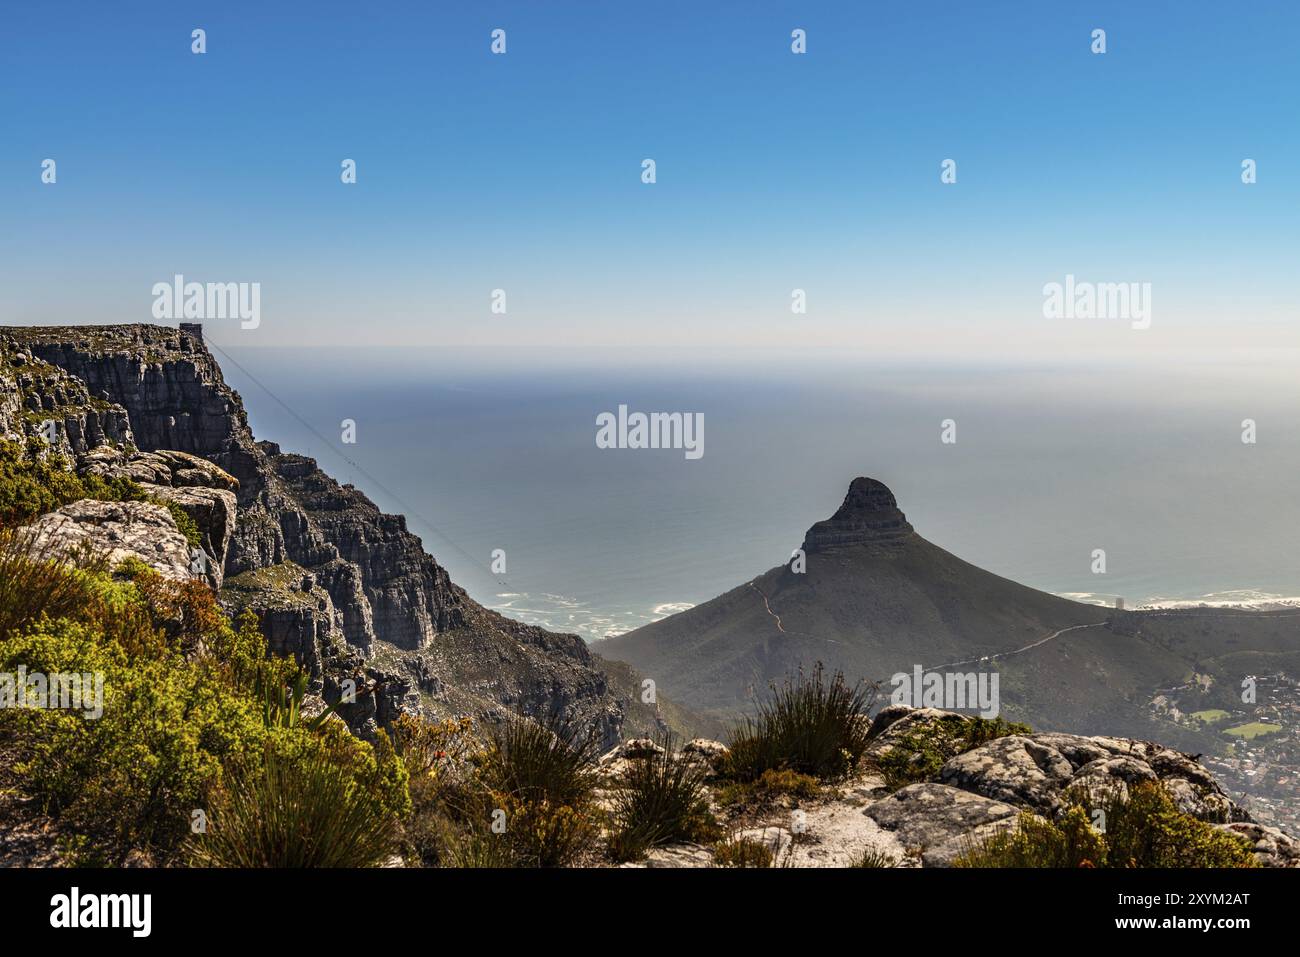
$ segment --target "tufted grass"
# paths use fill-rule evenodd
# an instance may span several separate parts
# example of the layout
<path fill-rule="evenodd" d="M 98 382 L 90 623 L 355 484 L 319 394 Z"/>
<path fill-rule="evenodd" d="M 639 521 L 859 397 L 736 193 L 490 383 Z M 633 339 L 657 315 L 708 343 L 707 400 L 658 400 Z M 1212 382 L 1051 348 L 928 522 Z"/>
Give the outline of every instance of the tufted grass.
<path fill-rule="evenodd" d="M 708 772 L 697 763 L 684 758 L 676 752 L 674 738 L 670 734 L 660 743 L 664 751 L 631 759 L 613 789 L 612 804 L 613 832 L 608 843 L 609 855 L 618 862 L 639 859 L 652 847 L 677 841 L 701 841 L 717 839 L 718 826 L 709 809 L 705 786 Z"/>
<path fill-rule="evenodd" d="M 827 780 L 841 777 L 855 769 L 867 746 L 869 725 L 866 715 L 874 694 L 874 687 L 860 684 L 851 688 L 839 672 L 825 680 L 820 663 L 809 676 L 801 672 L 779 687 L 773 686 L 768 700 L 759 705 L 757 717 L 745 720 L 729 737 L 730 752 L 723 768 L 723 776 L 742 781 L 756 781 L 769 771 L 787 770 Z"/>

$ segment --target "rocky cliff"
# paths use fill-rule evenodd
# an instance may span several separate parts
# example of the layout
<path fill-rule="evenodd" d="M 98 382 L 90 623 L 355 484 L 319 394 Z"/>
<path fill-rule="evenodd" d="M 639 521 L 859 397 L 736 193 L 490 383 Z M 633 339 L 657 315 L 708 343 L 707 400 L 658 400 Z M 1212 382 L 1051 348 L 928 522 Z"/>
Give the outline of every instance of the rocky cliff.
<path fill-rule="evenodd" d="M 201 327 L 119 326 L 0 328 L 0 436 L 44 436 L 88 472 L 130 477 L 147 485 L 153 497 L 179 503 L 201 529 L 204 571 L 232 610 L 253 609 L 274 649 L 294 653 L 311 672 L 326 700 L 337 700 L 349 687 L 359 688 L 359 700 L 342 711 L 363 733 L 404 709 L 498 717 L 507 712 L 534 714 L 553 710 L 598 729 L 606 743 L 616 742 L 625 731 L 652 731 L 661 720 L 656 709 L 641 704 L 627 675 L 619 671 L 614 682 L 578 636 L 556 634 L 506 619 L 473 601 L 423 547 L 401 516 L 385 515 L 359 489 L 333 481 L 313 460 L 254 439 L 241 398 L 224 381 L 220 367 L 203 342 Z M 65 531 L 79 527 L 69 515 L 58 522 Z"/>
<path fill-rule="evenodd" d="M 899 509 L 893 494 L 884 484 L 869 478 L 861 477 L 852 481 L 843 503 L 830 519 L 814 524 L 806 534 L 803 549 L 808 553 L 849 546 L 858 546 L 881 549 L 900 546 L 914 534 L 913 528 Z"/>

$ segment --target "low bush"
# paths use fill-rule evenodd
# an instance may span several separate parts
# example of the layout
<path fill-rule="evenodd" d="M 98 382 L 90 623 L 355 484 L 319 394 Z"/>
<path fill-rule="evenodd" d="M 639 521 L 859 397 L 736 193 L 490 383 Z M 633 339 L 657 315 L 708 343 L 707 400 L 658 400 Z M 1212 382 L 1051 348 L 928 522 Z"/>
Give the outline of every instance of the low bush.
<path fill-rule="evenodd" d="M 731 836 L 713 845 L 713 859 L 715 867 L 738 868 L 770 868 L 774 862 L 773 852 L 765 842 L 749 837 Z"/>
<path fill-rule="evenodd" d="M 20 631 L 43 616 L 56 618 L 75 613 L 87 603 L 91 589 L 87 573 L 74 562 L 72 556 L 60 555 L 37 549 L 31 533 L 11 528 L 0 528 L 0 640 Z M 82 563 L 92 565 L 88 557 Z"/>
<path fill-rule="evenodd" d="M 760 705 L 756 718 L 748 719 L 732 733 L 729 743 L 730 750 L 723 767 L 723 775 L 741 781 L 756 781 L 768 770 L 788 770 L 825 779 L 841 777 L 855 768 L 867 746 L 869 722 L 866 718 L 872 689 L 862 684 L 851 688 L 839 672 L 826 681 L 820 664 L 808 676 L 802 672 L 779 687 L 773 686 L 768 701 Z"/>
<path fill-rule="evenodd" d="M 344 796 L 342 806 L 379 807 L 386 822 L 393 822 L 411 809 L 405 767 L 382 735 L 376 748 L 355 738 L 338 722 L 303 721 L 300 709 L 305 679 L 292 659 L 270 658 L 251 613 L 233 623 L 222 613 L 211 590 L 200 582 L 170 582 L 138 563 L 125 563 L 116 577 L 97 567 L 80 568 L 67 558 L 44 560 L 13 544 L 12 532 L 0 532 L 0 672 L 82 676 L 82 707 L 0 708 L 0 742 L 10 760 L 2 783 L 33 799 L 56 821 L 68 863 L 119 865 L 134 853 L 155 864 L 181 863 L 190 853 L 211 863 L 237 859 L 238 842 L 219 846 L 191 832 L 197 815 L 243 827 L 243 847 L 252 846 L 249 826 L 287 827 L 297 805 L 283 803 L 282 795 L 299 786 Z M 317 807 L 303 803 L 300 829 L 310 827 Z M 286 847 L 282 860 L 302 859 L 301 851 Z"/>
<path fill-rule="evenodd" d="M 5 642 L 0 669 L 12 671 L 19 662 L 31 672 L 95 675 L 102 676 L 102 716 L 64 709 L 20 709 L 0 716 L 24 756 L 15 765 L 28 789 L 63 826 L 90 837 L 96 863 L 121 864 L 132 849 L 146 848 L 166 858 L 187 834 L 192 809 L 202 808 L 205 789 L 221 780 L 222 762 L 263 746 L 267 734 L 251 701 L 232 694 L 212 674 L 169 655 L 152 659 L 130 659 L 118 645 L 103 643 L 101 633 L 82 623 L 45 620 L 23 635 Z"/>
<path fill-rule="evenodd" d="M 350 774 L 318 749 L 298 758 L 283 757 L 272 748 L 261 763 L 214 792 L 207 830 L 192 845 L 192 862 L 200 866 L 297 868 L 308 867 L 372 867 L 384 863 L 397 850 L 398 819 L 373 790 L 360 786 Z"/>
<path fill-rule="evenodd" d="M 491 791 L 522 801 L 545 801 L 556 806 L 578 807 L 589 801 L 595 786 L 593 766 L 601 742 L 593 734 L 557 717 L 549 717 L 540 721 L 512 717 L 490 732 L 488 746 L 480 762 L 480 772 L 483 780 Z"/>
<path fill-rule="evenodd" d="M 538 867 L 558 867 L 576 863 L 587 854 L 593 852 L 599 836 L 593 806 L 585 803 L 577 806 L 553 803 L 547 799 L 523 800 L 507 795 L 497 795 L 493 812 L 497 814 L 504 830 L 499 834 L 489 826 L 485 831 L 481 826 L 470 829 L 487 839 L 496 838 L 510 849 L 509 866 Z"/>
<path fill-rule="evenodd" d="M 86 498 L 117 501 L 144 501 L 146 497 L 142 488 L 130 479 L 106 479 L 92 475 L 78 477 L 70 468 L 66 460 L 38 439 L 32 437 L 25 444 L 10 440 L 0 440 L 0 527 L 12 527 L 29 523 L 41 515 L 74 501 Z"/>
<path fill-rule="evenodd" d="M 684 758 L 675 751 L 673 738 L 669 735 L 662 743 L 663 751 L 631 759 L 614 785 L 611 792 L 613 830 L 608 843 L 609 852 L 616 861 L 636 860 L 652 847 L 676 841 L 711 841 L 717 838 L 718 826 L 709 808 L 705 786 L 707 771 L 697 763 Z"/>
<path fill-rule="evenodd" d="M 961 867 L 1016 867 L 1213 868 L 1248 868 L 1256 865 L 1248 840 L 1181 812 L 1165 788 L 1156 782 L 1144 782 L 1136 785 L 1126 799 L 1116 795 L 1095 803 L 1079 797 L 1053 822 L 1024 813 L 1017 825 L 969 846 L 953 865 Z M 1093 826 L 1093 820 L 1104 822 L 1104 831 Z"/>
<path fill-rule="evenodd" d="M 491 846 L 491 866 L 553 867 L 572 863 L 593 851 L 599 832 L 593 796 L 596 783 L 593 766 L 601 742 L 593 733 L 553 715 L 539 720 L 512 718 L 489 732 L 487 746 L 474 758 L 474 776 L 460 779 L 440 800 L 443 810 L 462 825 L 462 844 L 480 850 Z M 503 847 L 487 844 L 495 838 Z"/>
<path fill-rule="evenodd" d="M 485 830 L 484 815 L 490 808 L 490 793 L 477 777 L 477 764 L 485 757 L 474 734 L 473 722 L 468 718 L 435 722 L 403 714 L 393 724 L 389 731 L 394 749 L 409 773 L 409 791 L 413 809 L 403 825 L 404 854 L 411 864 L 421 866 L 447 866 L 464 856 L 467 848 L 475 848 L 476 829 Z M 487 830 L 483 847 L 492 853 L 485 855 L 472 854 L 473 859 L 492 860 L 491 866 L 505 866 L 512 860 L 507 843 Z"/>
<path fill-rule="evenodd" d="M 764 805 L 783 798 L 796 802 L 813 799 L 822 793 L 822 785 L 815 777 L 786 769 L 781 770 L 767 769 L 756 781 L 726 781 L 715 789 L 715 799 L 720 806 Z"/>

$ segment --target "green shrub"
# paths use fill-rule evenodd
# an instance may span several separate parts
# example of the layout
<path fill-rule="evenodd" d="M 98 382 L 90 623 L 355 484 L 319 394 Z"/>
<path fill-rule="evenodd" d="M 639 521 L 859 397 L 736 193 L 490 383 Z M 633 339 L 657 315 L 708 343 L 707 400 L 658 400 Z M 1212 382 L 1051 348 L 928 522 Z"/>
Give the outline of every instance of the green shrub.
<path fill-rule="evenodd" d="M 1227 867 L 1255 867 L 1255 860 L 1246 839 L 1181 812 L 1165 788 L 1151 783 L 1135 786 L 1127 802 L 1114 797 L 1098 805 L 1104 815 L 1109 866 L 1150 868 Z"/>
<path fill-rule="evenodd" d="M 326 762 L 347 785 L 350 799 L 381 808 L 386 820 L 394 821 L 411 810 L 405 767 L 382 735 L 376 748 L 353 737 L 340 722 L 303 721 L 298 716 L 304 679 L 292 660 L 269 658 L 254 616 L 244 615 L 236 628 L 221 612 L 212 591 L 200 582 L 170 582 L 137 563 L 120 578 L 72 566 L 66 559 L 48 563 L 0 546 L 0 671 L 99 676 L 102 680 L 102 715 L 61 708 L 0 708 L 0 738 L 11 761 L 4 784 L 35 800 L 56 820 L 64 845 L 77 863 L 120 865 L 135 850 L 157 865 L 177 862 L 196 810 L 224 809 L 233 820 L 257 821 L 257 810 L 226 803 L 250 795 L 266 797 L 287 774 L 310 774 L 310 761 Z M 289 706 L 268 709 L 264 689 L 280 688 Z M 282 763 L 268 771 L 260 761 L 269 752 Z"/>
<path fill-rule="evenodd" d="M 1126 800 L 1115 794 L 1095 805 L 1079 797 L 1053 822 L 1025 813 L 1017 825 L 969 846 L 953 864 L 956 867 L 1247 868 L 1257 866 L 1246 838 L 1222 830 L 1180 811 L 1165 788 L 1156 782 L 1143 782 L 1134 787 Z M 1103 812 L 1104 832 L 1092 827 L 1095 811 Z"/>
<path fill-rule="evenodd" d="M 8 527 L 24 524 L 67 503 L 84 497 L 82 483 L 67 467 L 62 457 L 49 451 L 38 439 L 30 439 L 25 445 L 12 441 L 0 440 L 0 525 Z"/>
<path fill-rule="evenodd" d="M 611 790 L 613 832 L 609 840 L 609 851 L 614 860 L 625 861 L 640 858 L 649 848 L 676 841 L 702 841 L 715 839 L 718 827 L 709 809 L 705 787 L 707 770 L 675 753 L 673 737 L 669 736 L 662 742 L 662 752 L 631 759 Z"/>
<path fill-rule="evenodd" d="M 730 868 L 770 868 L 774 861 L 773 853 L 765 842 L 747 837 L 736 836 L 727 838 L 713 845 L 714 866 Z"/>
<path fill-rule="evenodd" d="M 808 677 L 802 672 L 779 688 L 773 685 L 769 701 L 760 704 L 757 718 L 747 720 L 732 733 L 723 772 L 724 776 L 743 781 L 757 781 L 766 771 L 786 769 L 821 778 L 841 777 L 855 768 L 866 748 L 869 723 L 866 718 L 870 689 L 861 685 L 850 689 L 841 674 L 835 673 L 828 682 L 823 679 L 822 667 L 818 665 Z"/>
<path fill-rule="evenodd" d="M 967 867 L 1071 868 L 1105 866 L 1107 855 L 1106 841 L 1091 825 L 1086 811 L 1078 805 L 1070 808 L 1054 823 L 1028 813 L 1022 814 L 1016 825 L 994 834 L 977 843 L 968 843 L 963 855 L 952 866 Z"/>
<path fill-rule="evenodd" d="M 98 863 L 121 864 L 132 849 L 149 847 L 166 858 L 186 835 L 192 810 L 203 806 L 204 790 L 220 780 L 223 762 L 262 747 L 267 735 L 251 700 L 233 694 L 212 674 L 170 652 L 158 658 L 131 659 L 117 643 L 104 643 L 102 633 L 88 625 L 63 619 L 46 620 L 3 644 L 0 670 L 12 671 L 21 663 L 31 672 L 103 675 L 103 715 L 95 719 L 73 710 L 23 709 L 0 715 L 24 753 L 15 766 L 26 786 L 65 827 L 89 836 Z"/>
<path fill-rule="evenodd" d="M 522 800 L 506 795 L 497 795 L 497 811 L 503 812 L 504 833 L 492 837 L 505 837 L 504 843 L 510 848 L 510 866 L 539 867 L 558 867 L 575 863 L 594 848 L 599 834 L 591 805 L 555 804 L 548 800 Z M 483 828 L 472 828 L 481 835 Z"/>
<path fill-rule="evenodd" d="M 29 523 L 41 515 L 55 510 L 63 505 L 84 498 L 119 501 L 144 501 L 145 495 L 142 488 L 130 479 L 105 479 L 91 475 L 79 478 L 69 467 L 65 459 L 38 439 L 32 438 L 25 445 L 14 441 L 0 439 L 0 527 L 12 527 Z"/>
<path fill-rule="evenodd" d="M 470 834 L 501 837 L 490 830 L 494 818 L 504 815 L 504 842 L 511 854 L 496 854 L 494 861 L 509 860 L 513 866 L 546 867 L 570 864 L 592 849 L 598 836 L 593 798 L 596 781 L 592 768 L 601 743 L 595 735 L 553 715 L 540 721 L 513 717 L 491 731 L 487 747 L 478 758 L 478 778 L 455 789 L 455 813 L 461 818 Z"/>
<path fill-rule="evenodd" d="M 269 749 L 261 765 L 237 777 L 214 794 L 207 831 L 193 840 L 191 860 L 200 866 L 293 868 L 310 867 L 372 867 L 383 863 L 397 850 L 398 820 L 374 793 L 358 784 L 346 771 L 318 750 L 295 759 L 283 757 Z"/>
<path fill-rule="evenodd" d="M 393 747 L 407 769 L 412 810 L 403 825 L 403 851 L 409 863 L 421 866 L 448 866 L 465 854 L 476 860 L 492 861 L 481 866 L 509 866 L 514 860 L 507 840 L 489 831 L 482 836 L 484 814 L 491 811 L 490 793 L 476 775 L 476 759 L 481 761 L 471 719 L 465 718 L 432 722 L 403 713 L 389 729 Z"/>
<path fill-rule="evenodd" d="M 191 548 L 197 548 L 201 546 L 202 540 L 202 535 L 196 523 L 184 508 L 174 501 L 164 500 L 159 503 L 166 507 L 173 519 L 178 529 L 183 535 Z"/>
<path fill-rule="evenodd" d="M 786 769 L 767 769 L 756 781 L 726 781 L 715 789 L 715 799 L 720 806 L 760 805 L 784 798 L 797 802 L 816 798 L 823 789 L 817 778 Z"/>
<path fill-rule="evenodd" d="M 542 721 L 520 718 L 510 718 L 491 731 L 487 749 L 481 760 L 481 775 L 489 790 L 522 801 L 545 801 L 555 806 L 579 807 L 589 801 L 595 786 L 593 766 L 601 742 L 593 735 L 557 718 L 549 718 Z"/>
<path fill-rule="evenodd" d="M 338 708 L 337 703 L 308 718 L 303 709 L 308 687 L 308 675 L 287 659 L 273 659 L 259 664 L 253 679 L 253 694 L 260 704 L 264 725 L 269 728 L 302 729 L 313 732 L 320 731 Z"/>

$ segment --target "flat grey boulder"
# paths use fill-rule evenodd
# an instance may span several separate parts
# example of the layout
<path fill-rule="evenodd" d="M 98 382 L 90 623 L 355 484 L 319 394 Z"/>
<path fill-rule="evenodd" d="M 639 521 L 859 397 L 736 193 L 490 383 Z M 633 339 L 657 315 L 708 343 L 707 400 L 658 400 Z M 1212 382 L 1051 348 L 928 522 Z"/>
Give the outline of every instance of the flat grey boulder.
<path fill-rule="evenodd" d="M 992 834 L 1015 826 L 1021 812 L 1016 806 L 942 784 L 921 783 L 910 785 L 869 806 L 862 812 L 883 830 L 889 832 L 908 853 L 918 854 L 925 867 L 943 867 Z"/>
<path fill-rule="evenodd" d="M 1050 813 L 1055 812 L 1061 804 L 1061 791 L 1070 781 L 1077 767 L 1057 750 L 1028 736 L 1007 736 L 949 759 L 940 772 L 939 782 L 995 800 Z M 1098 758 L 1105 753 L 1098 750 Z"/>
<path fill-rule="evenodd" d="M 1181 811 L 1205 821 L 1222 822 L 1245 819 L 1244 813 L 1233 803 L 1210 773 L 1188 755 L 1150 742 L 1059 733 L 1006 736 L 947 760 L 940 772 L 939 782 L 1052 817 L 1067 803 L 1068 792 L 1083 794 L 1099 802 L 1111 795 L 1125 800 L 1135 784 L 1158 781 L 1164 785 Z"/>

